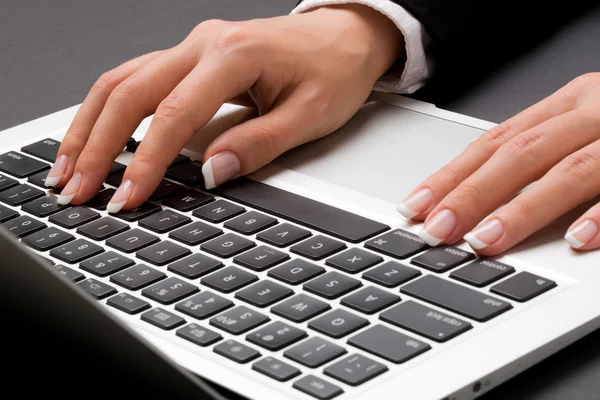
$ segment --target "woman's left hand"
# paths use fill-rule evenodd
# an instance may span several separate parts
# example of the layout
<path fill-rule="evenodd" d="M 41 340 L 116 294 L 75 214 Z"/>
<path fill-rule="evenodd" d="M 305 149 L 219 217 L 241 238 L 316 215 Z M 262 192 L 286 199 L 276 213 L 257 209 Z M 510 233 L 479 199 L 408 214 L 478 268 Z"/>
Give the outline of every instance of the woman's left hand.
<path fill-rule="evenodd" d="M 417 187 L 398 207 L 398 211 L 408 218 L 426 222 L 420 234 L 421 238 L 431 245 L 456 243 L 463 238 L 480 254 L 486 256 L 496 255 L 509 249 L 566 212 L 600 194 L 600 73 L 590 73 L 577 78 L 547 98 L 487 132 L 470 144 L 464 152 Z M 600 249 L 600 204 L 596 204 L 569 228 L 565 238 L 573 248 L 580 250 Z"/>

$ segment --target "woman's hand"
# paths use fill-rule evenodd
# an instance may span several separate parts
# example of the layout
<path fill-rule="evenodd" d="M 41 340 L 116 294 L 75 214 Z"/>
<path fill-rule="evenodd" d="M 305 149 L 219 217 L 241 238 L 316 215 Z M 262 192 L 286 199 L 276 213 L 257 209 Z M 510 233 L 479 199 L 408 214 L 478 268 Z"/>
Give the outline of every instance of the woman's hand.
<path fill-rule="evenodd" d="M 591 73 L 578 78 L 547 98 L 484 134 L 469 145 L 463 153 L 416 188 L 397 208 L 405 217 L 426 222 L 420 237 L 431 245 L 456 243 L 463 237 L 481 255 L 496 255 L 512 247 L 572 208 L 600 194 L 600 73 Z M 565 237 L 572 247 L 582 250 L 600 249 L 600 204 L 597 204 L 571 226 Z M 533 182 L 525 191 L 519 192 Z"/>
<path fill-rule="evenodd" d="M 377 79 L 387 71 L 403 50 L 403 41 L 398 29 L 386 16 L 361 4 L 320 8 L 304 14 L 241 22 L 207 21 L 197 26 L 185 40 L 173 48 L 145 55 L 130 61 L 103 75 L 92 88 L 73 121 L 59 149 L 57 160 L 45 182 L 52 186 L 65 186 L 58 202 L 79 204 L 91 199 L 97 193 L 111 166 L 136 128 L 145 117 L 154 114 L 151 124 L 108 207 L 111 212 L 140 205 L 156 188 L 168 167 L 192 135 L 206 124 L 225 102 L 253 101 L 261 115 L 225 132 L 213 141 L 205 151 L 203 171 L 207 187 L 211 188 L 239 175 L 245 175 L 265 165 L 288 149 L 329 134 L 344 124 L 364 103 Z"/>

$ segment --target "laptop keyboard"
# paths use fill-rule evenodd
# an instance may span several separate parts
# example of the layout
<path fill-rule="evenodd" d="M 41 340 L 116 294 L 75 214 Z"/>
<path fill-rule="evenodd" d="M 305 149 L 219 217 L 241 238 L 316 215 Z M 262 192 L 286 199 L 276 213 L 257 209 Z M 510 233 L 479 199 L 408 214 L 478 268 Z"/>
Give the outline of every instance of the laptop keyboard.
<path fill-rule="evenodd" d="M 526 302 L 557 286 L 555 282 L 492 259 L 479 259 L 472 253 L 450 245 L 431 249 L 416 235 L 244 177 L 208 192 L 202 188 L 201 163 L 180 154 L 149 201 L 135 209 L 107 215 L 105 209 L 127 166 L 115 162 L 103 190 L 84 206 L 61 206 L 56 203 L 57 192 L 44 186 L 45 175 L 55 159 L 60 141 L 45 139 L 0 155 L 0 224 L 25 244 L 39 253 L 45 263 L 94 298 L 158 328 L 173 332 L 174 340 L 183 340 L 239 364 L 251 363 L 251 370 L 318 399 L 332 399 L 391 370 L 395 364 L 404 364 L 506 312 L 511 312 L 513 302 Z M 139 143 L 131 139 L 125 151 L 135 151 Z"/>

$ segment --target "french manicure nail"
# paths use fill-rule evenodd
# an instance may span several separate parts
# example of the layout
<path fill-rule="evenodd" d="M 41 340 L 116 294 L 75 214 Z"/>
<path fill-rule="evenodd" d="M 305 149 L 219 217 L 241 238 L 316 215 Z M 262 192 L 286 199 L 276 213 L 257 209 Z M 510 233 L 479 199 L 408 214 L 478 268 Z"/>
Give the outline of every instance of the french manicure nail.
<path fill-rule="evenodd" d="M 112 213 L 116 213 L 121 210 L 126 203 L 129 199 L 133 191 L 133 185 L 132 181 L 128 179 L 121 183 L 119 187 L 112 197 L 106 208 L 107 212 Z"/>
<path fill-rule="evenodd" d="M 239 174 L 241 167 L 240 161 L 236 155 L 229 151 L 224 151 L 217 154 L 208 159 L 203 165 L 202 170 L 206 189 L 211 189 L 235 177 Z"/>
<path fill-rule="evenodd" d="M 400 214 L 409 219 L 413 218 L 418 215 L 427 210 L 430 206 L 432 202 L 433 198 L 433 194 L 431 190 L 427 188 L 424 188 L 411 195 L 402 202 L 397 205 L 397 210 Z"/>
<path fill-rule="evenodd" d="M 481 225 L 476 227 L 475 229 L 464 236 L 464 240 L 475 250 L 481 250 L 493 244 L 498 241 L 504 232 L 503 223 L 499 220 L 495 218 L 484 222 Z"/>
<path fill-rule="evenodd" d="M 65 155 L 61 155 L 57 157 L 57 158 L 53 166 L 49 171 L 47 176 L 44 182 L 46 186 L 54 186 L 60 182 L 66 172 L 68 164 L 68 160 Z"/>
<path fill-rule="evenodd" d="M 75 197 L 81 185 L 82 177 L 80 173 L 76 171 L 73 175 L 58 197 L 57 202 L 58 204 L 63 205 L 69 204 L 71 200 Z"/>
<path fill-rule="evenodd" d="M 578 249 L 584 246 L 591 241 L 600 233 L 600 229 L 597 223 L 590 219 L 586 219 L 573 227 L 567 232 L 564 238 L 574 249 Z"/>
<path fill-rule="evenodd" d="M 424 227 L 419 233 L 419 237 L 431 246 L 436 246 L 439 244 L 449 236 L 455 228 L 457 223 L 455 213 L 446 209 L 439 212 L 430 220 L 426 223 Z"/>

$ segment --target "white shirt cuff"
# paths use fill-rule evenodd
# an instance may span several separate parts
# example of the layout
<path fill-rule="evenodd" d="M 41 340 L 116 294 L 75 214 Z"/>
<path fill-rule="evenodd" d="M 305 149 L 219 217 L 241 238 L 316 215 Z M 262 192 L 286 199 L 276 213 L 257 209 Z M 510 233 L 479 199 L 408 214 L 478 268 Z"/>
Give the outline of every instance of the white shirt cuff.
<path fill-rule="evenodd" d="M 392 20 L 404 36 L 405 48 L 405 59 L 403 64 L 401 59 L 375 83 L 374 90 L 379 91 L 403 94 L 411 94 L 423 86 L 432 74 L 433 66 L 430 47 L 431 41 L 422 24 L 402 7 L 390 0 L 305 0 L 290 13 L 295 14 L 307 11 L 315 7 L 339 4 L 347 4 L 351 3 L 367 5 L 380 12 Z"/>

